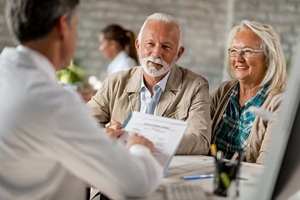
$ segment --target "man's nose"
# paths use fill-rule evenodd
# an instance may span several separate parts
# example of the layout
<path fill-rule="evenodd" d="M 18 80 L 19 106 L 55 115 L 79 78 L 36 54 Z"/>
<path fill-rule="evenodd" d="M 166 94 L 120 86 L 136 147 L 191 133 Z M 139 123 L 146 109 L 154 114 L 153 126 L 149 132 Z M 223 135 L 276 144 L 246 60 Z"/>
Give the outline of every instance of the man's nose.
<path fill-rule="evenodd" d="M 153 48 L 152 55 L 153 57 L 158 58 L 162 58 L 163 53 L 163 49 L 162 49 L 161 45 L 157 45 Z"/>

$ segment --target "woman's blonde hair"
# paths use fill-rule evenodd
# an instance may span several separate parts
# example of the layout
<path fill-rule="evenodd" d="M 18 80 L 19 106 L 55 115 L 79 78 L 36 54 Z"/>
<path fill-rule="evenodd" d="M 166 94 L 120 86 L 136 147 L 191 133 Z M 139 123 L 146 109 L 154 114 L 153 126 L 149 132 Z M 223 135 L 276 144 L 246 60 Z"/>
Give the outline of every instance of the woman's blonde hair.
<path fill-rule="evenodd" d="M 240 25 L 234 26 L 230 33 L 227 44 L 227 49 L 231 47 L 234 38 L 237 33 L 242 30 L 249 29 L 258 35 L 261 39 L 261 47 L 266 57 L 268 64 L 266 73 L 264 78 L 262 82 L 261 81 L 261 86 L 269 82 L 269 87 L 267 93 L 276 94 L 281 93 L 284 89 L 286 82 L 287 77 L 286 70 L 286 63 L 280 42 L 279 37 L 271 26 L 254 21 L 243 20 Z M 228 57 L 227 60 L 226 70 L 228 74 L 232 79 L 236 79 L 235 74 L 234 76 L 233 70 Z"/>

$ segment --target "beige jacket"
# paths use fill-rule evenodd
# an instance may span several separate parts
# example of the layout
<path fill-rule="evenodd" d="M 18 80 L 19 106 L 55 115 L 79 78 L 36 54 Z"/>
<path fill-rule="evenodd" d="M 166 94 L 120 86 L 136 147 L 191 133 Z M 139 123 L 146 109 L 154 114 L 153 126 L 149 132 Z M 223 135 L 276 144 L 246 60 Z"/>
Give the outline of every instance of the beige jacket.
<path fill-rule="evenodd" d="M 246 149 L 246 160 L 247 162 L 263 164 L 265 162 L 272 136 L 273 129 L 274 125 L 274 121 L 268 121 L 261 118 L 257 116 L 254 121 L 253 126 L 250 132 Z M 212 91 L 210 95 L 211 107 L 212 131 L 213 134 L 217 126 L 220 121 L 229 101 L 228 95 L 237 81 L 227 81 L 222 83 L 219 87 Z M 265 99 L 261 107 L 262 109 L 274 114 L 275 116 L 279 110 L 279 106 L 282 100 L 282 94 L 272 95 L 268 94 Z"/>
<path fill-rule="evenodd" d="M 208 152 L 211 139 L 211 129 L 208 81 L 201 76 L 187 69 L 181 67 L 175 66 L 172 70 L 168 79 L 165 90 L 161 96 L 156 111 L 156 115 L 180 120 L 188 122 L 188 127 L 184 135 L 180 145 L 177 151 L 177 154 L 199 154 L 206 155 Z M 93 113 L 98 119 L 101 124 L 106 124 L 112 119 L 116 120 L 123 123 L 128 114 L 134 111 L 140 111 L 141 102 L 140 101 L 140 91 L 142 75 L 143 71 L 141 67 L 136 67 L 128 70 L 113 74 L 105 79 L 102 86 L 93 98 L 87 103 L 92 109 Z"/>

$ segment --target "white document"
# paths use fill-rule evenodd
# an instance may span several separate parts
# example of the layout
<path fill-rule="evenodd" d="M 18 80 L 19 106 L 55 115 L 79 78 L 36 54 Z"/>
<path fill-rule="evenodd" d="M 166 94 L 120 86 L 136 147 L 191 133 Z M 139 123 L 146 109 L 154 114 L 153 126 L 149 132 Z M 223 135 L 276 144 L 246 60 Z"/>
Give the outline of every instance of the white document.
<path fill-rule="evenodd" d="M 149 140 L 154 143 L 154 150 L 153 155 L 164 168 L 164 173 L 166 172 L 170 162 L 176 151 L 182 138 L 185 131 L 189 123 L 186 122 L 164 117 L 146 114 L 138 112 L 133 112 L 128 118 L 123 126 L 125 126 L 125 130 L 129 135 L 135 133 L 139 134 L 143 136 Z M 127 136 L 122 136 L 123 139 Z"/>

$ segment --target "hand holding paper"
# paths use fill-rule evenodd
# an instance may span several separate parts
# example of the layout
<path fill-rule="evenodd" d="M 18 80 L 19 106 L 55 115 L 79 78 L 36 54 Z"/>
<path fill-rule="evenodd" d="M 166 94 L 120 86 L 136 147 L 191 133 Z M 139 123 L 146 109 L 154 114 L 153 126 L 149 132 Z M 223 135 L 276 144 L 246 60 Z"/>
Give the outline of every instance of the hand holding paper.
<path fill-rule="evenodd" d="M 128 140 L 126 144 L 126 145 L 128 148 L 133 145 L 136 144 L 140 144 L 148 148 L 152 153 L 154 150 L 154 144 L 149 140 L 140 135 L 136 134 L 133 134 Z"/>
<path fill-rule="evenodd" d="M 125 134 L 125 130 L 116 130 L 108 128 L 103 129 L 105 130 L 105 132 L 110 138 L 114 139 L 119 137 Z"/>
<path fill-rule="evenodd" d="M 138 112 L 133 112 L 129 118 L 124 121 L 129 121 L 123 125 L 125 130 L 128 134 L 136 133 L 141 135 L 151 141 L 154 145 L 154 150 L 153 155 L 164 168 L 165 173 L 171 160 L 177 149 L 185 131 L 187 127 L 187 122 L 177 120 L 169 118 L 152 115 L 142 113 Z M 125 140 L 129 135 L 125 134 L 120 137 L 120 139 Z"/>

